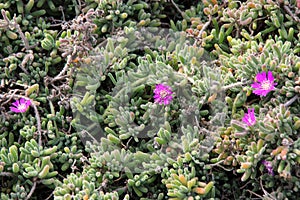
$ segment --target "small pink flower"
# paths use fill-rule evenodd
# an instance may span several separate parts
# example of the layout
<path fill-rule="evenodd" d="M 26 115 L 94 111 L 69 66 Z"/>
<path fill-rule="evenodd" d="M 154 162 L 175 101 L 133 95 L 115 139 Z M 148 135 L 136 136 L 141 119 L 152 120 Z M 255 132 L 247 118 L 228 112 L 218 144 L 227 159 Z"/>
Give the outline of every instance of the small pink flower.
<path fill-rule="evenodd" d="M 167 105 L 171 102 L 173 97 L 172 96 L 173 93 L 170 86 L 162 84 L 157 84 L 154 90 L 154 98 L 156 103 Z"/>
<path fill-rule="evenodd" d="M 22 98 L 18 100 L 11 104 L 14 105 L 10 107 L 10 110 L 17 113 L 22 113 L 26 112 L 28 108 L 31 104 L 31 101 L 29 100 L 24 99 L 26 98 Z"/>
<path fill-rule="evenodd" d="M 254 108 L 249 108 L 248 111 L 249 112 L 245 114 L 242 120 L 242 121 L 248 125 L 249 126 L 253 126 L 256 122 L 256 118 L 254 114 Z"/>
<path fill-rule="evenodd" d="M 278 84 L 276 83 L 274 83 L 274 78 L 271 71 L 268 71 L 268 77 L 266 76 L 266 72 L 258 73 L 256 76 L 256 81 L 258 82 L 255 82 L 250 86 L 255 89 L 253 92 L 255 94 L 262 96 L 266 96 L 270 91 L 275 90 L 275 88 L 274 86 Z"/>
<path fill-rule="evenodd" d="M 269 174 L 273 176 L 274 174 L 272 164 L 270 161 L 267 161 L 263 160 L 262 163 L 265 167 L 267 170 Z"/>

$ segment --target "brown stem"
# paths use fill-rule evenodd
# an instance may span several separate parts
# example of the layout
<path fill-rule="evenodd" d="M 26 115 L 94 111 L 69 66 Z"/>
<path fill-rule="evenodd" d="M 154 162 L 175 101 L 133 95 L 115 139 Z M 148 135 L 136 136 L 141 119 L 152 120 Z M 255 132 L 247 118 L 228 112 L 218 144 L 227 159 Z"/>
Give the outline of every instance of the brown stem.
<path fill-rule="evenodd" d="M 285 5 L 283 6 L 285 11 L 297 22 L 299 23 L 300 21 L 300 19 L 295 15 L 293 13 L 287 5 Z"/>
<path fill-rule="evenodd" d="M 10 172 L 0 172 L 0 176 L 6 176 L 13 177 L 16 175 Z"/>
<path fill-rule="evenodd" d="M 37 184 L 35 180 L 34 179 L 33 185 L 30 191 L 30 192 L 26 198 L 26 200 L 29 200 L 34 192 L 36 188 L 36 184 Z"/>
<path fill-rule="evenodd" d="M 71 63 L 71 55 L 69 55 L 67 59 L 67 62 L 61 72 L 51 80 L 52 83 L 57 80 L 60 80 L 62 77 L 66 72 L 68 70 Z"/>
<path fill-rule="evenodd" d="M 296 95 L 284 104 L 285 107 L 288 107 L 292 104 L 299 98 L 298 95 Z"/>
<path fill-rule="evenodd" d="M 276 200 L 276 198 L 267 192 L 264 188 L 262 183 L 262 179 L 260 177 L 260 185 L 265 195 L 267 196 L 272 200 Z"/>
<path fill-rule="evenodd" d="M 170 0 L 171 2 L 177 10 L 181 15 L 184 19 L 185 14 L 184 13 L 184 12 L 181 11 L 181 10 L 173 0 Z"/>
<path fill-rule="evenodd" d="M 30 46 L 28 41 L 21 29 L 19 25 L 16 20 L 16 17 L 14 17 L 14 24 L 13 24 L 20 36 L 24 43 L 24 45 L 26 49 L 27 50 L 29 50 L 34 47 L 32 46 Z"/>
<path fill-rule="evenodd" d="M 198 39 L 199 41 L 202 36 L 202 34 L 207 28 L 210 24 L 212 20 L 212 16 L 211 15 L 207 16 L 209 17 L 207 22 L 203 25 L 202 29 L 200 30 L 195 42 L 194 45 L 196 45 L 196 41 L 197 43 Z"/>
<path fill-rule="evenodd" d="M 52 193 L 44 200 L 49 200 L 53 195 L 53 191 Z"/>
<path fill-rule="evenodd" d="M 250 190 L 247 190 L 248 192 L 262 199 L 265 199 L 260 195 L 259 195 L 254 192 Z"/>
<path fill-rule="evenodd" d="M 18 23 L 17 22 L 16 17 L 13 18 L 13 21 L 15 22 L 11 22 L 7 17 L 4 8 L 3 10 L 2 8 L 1 13 L 3 17 L 3 18 L 7 24 L 6 23 L 7 28 L 11 25 L 12 27 L 16 29 L 24 43 L 25 49 L 28 50 L 32 49 L 35 45 L 31 46 L 30 46 L 28 41 L 21 29 Z"/>
<path fill-rule="evenodd" d="M 38 140 L 39 148 L 39 150 L 42 145 L 42 138 L 41 131 L 42 133 L 41 128 L 41 122 L 39 113 L 37 108 L 36 105 L 32 104 L 31 104 L 34 109 L 35 113 L 35 117 L 37 121 L 37 126 L 39 137 L 39 142 Z"/>

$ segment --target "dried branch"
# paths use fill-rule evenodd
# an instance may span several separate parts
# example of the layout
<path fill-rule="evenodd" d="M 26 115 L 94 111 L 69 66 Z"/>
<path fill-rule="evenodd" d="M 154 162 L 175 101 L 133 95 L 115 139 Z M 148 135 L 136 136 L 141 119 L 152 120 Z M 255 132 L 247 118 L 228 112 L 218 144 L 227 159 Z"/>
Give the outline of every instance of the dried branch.
<path fill-rule="evenodd" d="M 262 182 L 262 178 L 260 178 L 260 184 L 262 191 L 263 189 L 264 194 L 272 200 L 276 200 L 276 198 L 267 192 L 264 188 Z"/>
<path fill-rule="evenodd" d="M 29 200 L 34 192 L 36 188 L 37 183 L 35 179 L 33 182 L 33 185 L 30 191 L 30 192 L 26 198 L 26 200 Z"/>
<path fill-rule="evenodd" d="M 24 43 L 25 49 L 28 50 L 29 50 L 35 47 L 38 44 L 31 46 L 30 46 L 28 41 L 21 29 L 19 24 L 18 24 L 15 16 L 14 15 L 13 22 L 7 18 L 4 8 L 3 10 L 2 8 L 1 13 L 2 15 L 4 20 L 5 20 L 7 28 L 11 27 L 10 26 L 17 30 L 17 31 L 19 34 Z"/>
<path fill-rule="evenodd" d="M 14 17 L 14 24 L 13 24 L 20 36 L 24 43 L 24 45 L 27 51 L 28 50 L 29 50 L 33 48 L 35 46 L 30 46 L 28 41 L 21 29 L 19 25 L 16 20 L 16 17 Z"/>
<path fill-rule="evenodd" d="M 285 5 L 283 6 L 285 11 L 297 22 L 299 23 L 300 21 L 300 19 L 295 15 L 293 13 L 287 5 Z"/>
<path fill-rule="evenodd" d="M 186 14 L 183 12 L 181 10 L 173 0 L 170 0 L 173 5 L 181 15 L 183 17 L 183 19 Z"/>
<path fill-rule="evenodd" d="M 10 172 L 0 172 L 0 176 L 6 176 L 11 177 L 15 177 L 16 175 Z"/>
<path fill-rule="evenodd" d="M 52 193 L 44 200 L 50 200 L 48 199 L 52 198 L 53 194 L 53 191 Z"/>
<path fill-rule="evenodd" d="M 198 41 L 200 40 L 200 37 L 202 37 L 202 33 L 206 30 L 211 23 L 212 19 L 212 17 L 210 14 L 208 17 L 208 21 L 204 24 L 202 28 L 199 32 L 198 36 L 197 36 L 195 41 L 194 44 L 195 46 L 197 42 Z"/>
<path fill-rule="evenodd" d="M 41 128 L 41 122 L 39 113 L 37 108 L 35 104 L 31 104 L 31 105 L 34 109 L 35 113 L 35 117 L 37 121 L 37 127 L 39 136 L 39 140 L 38 142 L 40 148 L 42 145 L 42 138 L 41 131 L 42 133 Z"/>
<path fill-rule="evenodd" d="M 71 56 L 72 55 L 68 55 L 67 62 L 61 72 L 51 80 L 52 83 L 58 80 L 60 80 L 67 71 L 69 68 L 72 61 Z"/>
<path fill-rule="evenodd" d="M 6 24 L 0 25 L 4 28 L 5 27 L 9 27 L 10 23 L 10 21 L 7 17 L 4 8 L 3 10 L 2 8 L 1 13 L 3 17 L 5 23 L 6 21 Z"/>
<path fill-rule="evenodd" d="M 34 59 L 33 51 L 31 49 L 30 51 L 29 49 L 28 54 L 25 55 L 23 59 L 23 60 L 19 66 L 26 74 L 30 74 L 29 73 L 25 68 L 25 65 L 29 63 L 27 62 L 30 61 L 30 65 Z"/>
<path fill-rule="evenodd" d="M 295 95 L 295 96 L 284 104 L 285 107 L 288 107 L 292 104 L 297 100 L 298 100 L 299 96 L 297 95 Z"/>
<path fill-rule="evenodd" d="M 207 165 L 212 167 L 216 166 L 221 168 L 226 171 L 231 171 L 234 169 L 232 168 L 228 169 L 224 167 L 221 165 L 219 165 L 225 161 L 223 160 L 220 161 L 216 163 L 210 164 Z"/>
<path fill-rule="evenodd" d="M 259 195 L 254 192 L 250 190 L 247 190 L 248 192 L 260 198 L 261 199 L 265 199 L 260 195 Z"/>
<path fill-rule="evenodd" d="M 241 82 L 234 83 L 229 85 L 225 86 L 222 87 L 222 90 L 226 90 L 237 87 L 242 86 L 249 83 L 250 81 L 241 80 Z"/>

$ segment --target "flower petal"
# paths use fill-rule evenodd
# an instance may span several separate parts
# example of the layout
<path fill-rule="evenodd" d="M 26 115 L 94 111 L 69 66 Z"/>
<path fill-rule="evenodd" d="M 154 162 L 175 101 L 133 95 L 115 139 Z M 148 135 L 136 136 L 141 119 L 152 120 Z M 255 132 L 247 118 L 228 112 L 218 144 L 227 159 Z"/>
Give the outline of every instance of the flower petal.
<path fill-rule="evenodd" d="M 249 125 L 248 117 L 246 113 L 245 115 L 242 120 L 242 121 L 248 125 Z"/>
<path fill-rule="evenodd" d="M 255 124 L 256 123 L 256 119 L 254 113 L 254 108 L 248 108 L 248 113 L 246 113 L 242 119 L 242 121 L 248 125 L 249 126 L 251 126 Z"/>
<path fill-rule="evenodd" d="M 13 106 L 18 107 L 19 105 L 19 101 L 18 100 L 13 103 L 12 104 Z"/>
<path fill-rule="evenodd" d="M 255 83 L 251 84 L 251 87 L 254 88 L 261 88 L 261 84 L 254 82 Z"/>
<path fill-rule="evenodd" d="M 258 95 L 262 95 L 263 93 L 263 91 L 259 89 L 258 90 L 254 90 L 253 93 Z"/>
<path fill-rule="evenodd" d="M 256 80 L 259 82 L 264 82 L 262 81 L 266 80 L 266 72 L 263 71 L 262 73 L 258 73 L 256 76 Z"/>
<path fill-rule="evenodd" d="M 260 90 L 259 93 L 260 96 L 266 96 L 268 93 L 268 91 L 264 90 Z"/>
<path fill-rule="evenodd" d="M 18 113 L 22 112 L 20 110 L 14 107 L 10 107 L 10 110 L 14 112 Z"/>
<path fill-rule="evenodd" d="M 25 99 L 23 98 L 22 98 L 18 101 L 20 101 L 20 104 L 24 104 L 25 103 Z"/>
<path fill-rule="evenodd" d="M 274 78 L 271 71 L 268 71 L 268 80 L 271 82 L 275 81 L 274 80 Z"/>
<path fill-rule="evenodd" d="M 252 124 L 253 126 L 256 122 L 256 118 L 253 112 L 253 115 L 250 116 L 251 122 L 252 120 Z"/>
<path fill-rule="evenodd" d="M 28 108 L 31 104 L 31 101 L 30 100 L 26 100 L 26 105 Z"/>

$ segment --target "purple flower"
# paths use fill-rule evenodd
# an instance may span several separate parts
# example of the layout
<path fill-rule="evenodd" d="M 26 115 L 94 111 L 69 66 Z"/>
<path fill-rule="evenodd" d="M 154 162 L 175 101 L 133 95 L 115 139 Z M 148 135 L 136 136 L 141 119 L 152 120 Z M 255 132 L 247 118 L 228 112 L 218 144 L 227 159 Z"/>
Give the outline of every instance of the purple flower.
<path fill-rule="evenodd" d="M 252 126 L 256 123 L 256 119 L 254 113 L 254 108 L 248 108 L 248 113 L 245 114 L 242 120 L 242 121 L 248 125 L 248 126 Z"/>
<path fill-rule="evenodd" d="M 17 113 L 22 113 L 26 112 L 28 108 L 31 104 L 31 101 L 29 100 L 24 99 L 26 98 L 22 98 L 18 100 L 11 104 L 14 105 L 10 107 L 10 110 Z"/>
<path fill-rule="evenodd" d="M 258 73 L 256 76 L 256 81 L 258 81 L 259 82 L 255 82 L 250 86 L 255 89 L 257 89 L 253 91 L 253 93 L 262 96 L 266 96 L 270 91 L 275 90 L 275 88 L 274 86 L 278 84 L 276 83 L 274 83 L 274 78 L 271 71 L 268 71 L 268 77 L 266 76 L 266 72 Z"/>
<path fill-rule="evenodd" d="M 156 103 L 167 105 L 170 104 L 171 101 L 173 97 L 172 96 L 173 93 L 170 86 L 162 84 L 157 84 L 154 90 L 154 98 Z"/>
<path fill-rule="evenodd" d="M 267 170 L 269 174 L 273 176 L 274 174 L 272 164 L 270 161 L 267 161 L 263 160 L 262 163 L 265 167 Z"/>

